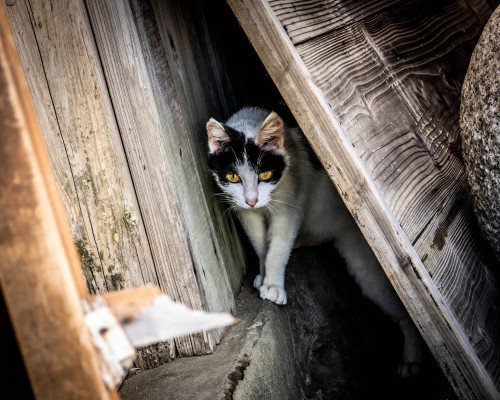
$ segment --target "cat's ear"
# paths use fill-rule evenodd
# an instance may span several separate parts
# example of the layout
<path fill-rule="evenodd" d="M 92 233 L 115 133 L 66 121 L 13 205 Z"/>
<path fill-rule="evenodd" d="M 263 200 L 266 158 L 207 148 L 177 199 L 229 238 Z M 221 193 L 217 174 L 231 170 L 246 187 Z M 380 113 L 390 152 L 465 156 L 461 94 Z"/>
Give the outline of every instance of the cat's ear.
<path fill-rule="evenodd" d="M 212 118 L 211 117 L 206 126 L 208 139 L 209 150 L 211 154 L 218 153 L 226 151 L 229 147 L 231 140 L 229 135 L 224 128 L 219 122 Z"/>
<path fill-rule="evenodd" d="M 284 143 L 284 124 L 282 119 L 275 112 L 271 112 L 261 125 L 257 134 L 255 138 L 255 144 L 267 150 L 282 150 Z"/>

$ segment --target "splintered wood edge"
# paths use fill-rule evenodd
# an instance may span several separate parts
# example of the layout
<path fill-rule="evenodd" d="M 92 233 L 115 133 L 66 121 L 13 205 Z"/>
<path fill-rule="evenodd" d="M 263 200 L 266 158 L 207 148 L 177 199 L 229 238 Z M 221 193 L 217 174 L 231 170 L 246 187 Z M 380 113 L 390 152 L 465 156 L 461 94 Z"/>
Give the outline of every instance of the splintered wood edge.
<path fill-rule="evenodd" d="M 192 309 L 180 302 L 175 302 L 157 288 L 152 286 L 145 286 L 123 291 L 115 292 L 100 296 L 95 296 L 95 301 L 87 307 L 89 311 L 104 304 L 113 314 L 127 334 L 128 338 L 136 348 L 189 334 L 208 331 L 233 324 L 237 321 L 231 314 L 222 312 L 208 312 L 201 310 Z"/>
<path fill-rule="evenodd" d="M 331 166 L 327 171 L 338 190 L 379 259 L 384 270 L 415 321 L 417 326 L 435 354 L 440 365 L 447 370 L 448 378 L 454 381 L 454 387 L 463 398 L 498 398 L 498 392 L 489 375 L 466 337 L 465 333 L 446 303 L 397 220 L 383 199 L 361 161 L 353 151 L 351 143 L 347 139 L 320 89 L 316 86 L 310 73 L 268 2 L 263 0 L 254 1 L 226 0 L 230 7 L 307 137 L 324 163 L 326 159 Z M 331 157 L 330 149 L 332 141 L 339 150 L 335 157 Z M 324 132 L 332 132 L 329 138 L 325 137 Z"/>

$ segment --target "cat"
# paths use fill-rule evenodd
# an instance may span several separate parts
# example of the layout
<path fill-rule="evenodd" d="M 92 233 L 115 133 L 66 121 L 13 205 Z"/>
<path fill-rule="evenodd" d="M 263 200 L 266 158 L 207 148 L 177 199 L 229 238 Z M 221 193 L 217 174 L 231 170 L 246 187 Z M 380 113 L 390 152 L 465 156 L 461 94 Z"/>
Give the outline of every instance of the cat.
<path fill-rule="evenodd" d="M 212 118 L 206 124 L 208 143 L 208 166 L 221 191 L 218 195 L 234 210 L 259 259 L 260 271 L 253 283 L 261 298 L 269 300 L 279 305 L 286 305 L 287 299 L 284 283 L 286 265 L 293 248 L 303 245 L 315 245 L 334 240 L 347 264 L 347 268 L 361 288 L 363 293 L 399 324 L 404 337 L 403 363 L 399 367 L 398 374 L 402 377 L 412 376 L 419 371 L 421 359 L 420 336 L 395 292 L 325 171 L 313 158 L 305 138 L 298 128 L 287 128 L 277 113 L 254 107 L 240 109 L 223 124 Z"/>

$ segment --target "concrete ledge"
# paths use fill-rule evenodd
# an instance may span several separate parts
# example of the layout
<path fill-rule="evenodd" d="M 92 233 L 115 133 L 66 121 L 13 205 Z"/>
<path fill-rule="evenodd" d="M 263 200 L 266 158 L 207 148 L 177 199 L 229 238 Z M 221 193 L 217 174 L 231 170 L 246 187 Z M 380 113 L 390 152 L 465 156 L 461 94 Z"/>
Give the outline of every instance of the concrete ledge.
<path fill-rule="evenodd" d="M 305 248 L 294 251 L 288 269 L 287 279 L 288 305 L 283 307 L 260 299 L 249 282 L 245 282 L 239 297 L 237 308 L 238 323 L 229 328 L 213 354 L 199 357 L 180 358 L 154 369 L 143 371 L 126 379 L 120 389 L 120 397 L 125 400 L 199 400 L 230 399 L 240 400 L 267 399 L 362 399 L 373 398 L 396 399 L 451 399 L 455 398 L 437 365 L 428 352 L 425 356 L 423 373 L 409 380 L 396 379 L 396 370 L 401 356 L 402 342 L 398 328 L 366 299 L 346 272 L 343 263 L 331 245 L 312 248 Z M 254 275 L 253 271 L 249 273 L 250 281 Z"/>
<path fill-rule="evenodd" d="M 294 365 L 293 346 L 288 318 L 281 308 L 269 302 L 264 302 L 257 297 L 255 292 L 246 285 L 242 290 L 238 303 L 238 312 L 239 322 L 229 329 L 213 354 L 199 357 L 180 358 L 155 369 L 144 371 L 125 380 L 120 390 L 121 399 L 141 399 L 148 400 L 171 399 L 181 400 L 243 399 L 282 398 L 284 393 L 298 393 L 300 377 Z"/>

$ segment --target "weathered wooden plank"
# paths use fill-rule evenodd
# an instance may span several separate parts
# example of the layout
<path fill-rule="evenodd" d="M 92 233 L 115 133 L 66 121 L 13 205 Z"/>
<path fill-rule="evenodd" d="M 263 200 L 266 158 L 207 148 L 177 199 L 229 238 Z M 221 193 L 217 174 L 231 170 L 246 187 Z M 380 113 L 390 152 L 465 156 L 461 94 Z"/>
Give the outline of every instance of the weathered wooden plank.
<path fill-rule="evenodd" d="M 192 308 L 201 309 L 202 303 L 185 237 L 185 233 L 180 220 L 177 206 L 174 202 L 172 183 L 162 151 L 160 124 L 158 110 L 154 107 L 149 79 L 144 72 L 145 68 L 129 6 L 122 2 L 97 2 L 89 1 L 87 5 L 113 103 L 132 176 L 138 195 L 142 213 L 146 226 L 161 288 L 176 301 L 180 301 Z M 193 353 L 190 337 L 179 339 L 178 344 L 182 355 L 188 355 Z"/>
<path fill-rule="evenodd" d="M 215 191 L 213 179 L 207 172 L 207 146 L 204 128 L 208 115 L 228 115 L 238 108 L 237 95 L 242 97 L 241 101 L 248 101 L 248 95 L 239 91 L 235 93 L 237 83 L 230 80 L 227 62 L 228 54 L 223 54 L 218 35 L 222 12 L 220 4 L 211 4 L 198 0 L 179 1 L 173 0 L 167 2 L 153 0 L 148 12 L 153 13 L 158 25 L 158 31 L 180 107 L 183 111 L 183 119 L 189 138 L 189 143 L 194 159 L 201 186 L 199 190 L 211 218 L 208 219 L 211 238 L 218 250 L 220 261 L 227 273 L 233 292 L 239 292 L 244 270 L 244 263 L 241 245 L 238 239 L 235 223 L 231 215 L 227 215 L 226 209 L 211 196 Z M 143 4 L 142 13 L 147 12 Z M 229 12 L 226 17 L 233 17 Z"/>
<path fill-rule="evenodd" d="M 61 134 L 44 71 L 27 7 L 22 0 L 9 5 L 4 5 L 17 49 L 26 77 L 36 115 L 47 149 L 50 149 L 49 156 L 63 202 L 72 233 L 83 264 L 88 286 L 93 293 L 107 290 L 104 275 L 100 265 L 98 252 L 92 227 L 87 214 L 83 213 L 80 207 L 77 193 L 63 139 Z"/>
<path fill-rule="evenodd" d="M 160 25 L 165 15 L 164 10 L 169 10 L 176 1 L 163 2 L 159 10 L 155 10 L 153 1 L 150 6 L 142 2 L 133 2 L 133 9 L 136 20 L 141 21 L 142 25 L 137 24 L 147 68 L 153 84 L 153 95 L 163 111 L 167 108 L 168 112 L 161 115 L 162 123 L 166 126 L 173 126 L 179 133 L 176 138 L 164 133 L 163 138 L 165 145 L 166 157 L 173 162 L 169 165 L 170 173 L 180 177 L 175 194 L 185 226 L 189 228 L 190 248 L 197 273 L 208 307 L 222 307 L 225 311 L 229 305 L 234 306 L 233 298 L 238 290 L 243 274 L 244 265 L 241 259 L 241 249 L 238 242 L 234 242 L 230 245 L 219 243 L 220 233 L 214 228 L 214 213 L 208 201 L 206 188 L 207 182 L 206 155 L 200 148 L 199 125 L 194 126 L 190 123 L 194 113 L 203 112 L 198 103 L 193 104 L 191 108 L 186 107 L 180 96 L 182 89 L 177 86 L 173 76 L 173 71 L 179 68 L 179 60 L 171 58 L 164 42 L 162 42 Z M 181 35 L 182 24 L 172 29 L 172 36 Z M 180 47 L 178 57 L 190 50 Z M 188 20 L 187 16 L 180 15 L 178 21 Z M 203 90 L 197 94 L 198 98 L 203 98 Z M 232 250 L 234 254 L 225 254 L 228 249 Z M 154 21 L 155 26 L 147 25 Z M 209 36 L 207 31 L 202 36 Z"/>
<path fill-rule="evenodd" d="M 376 0 L 365 1 L 361 0 L 352 1 L 330 0 L 296 1 L 278 0 L 270 0 L 269 4 L 295 46 L 316 37 L 330 33 L 340 28 L 344 28 L 370 16 L 377 15 L 396 6 L 400 6 L 406 3 L 401 0 L 388 0 L 384 1 Z M 475 0 L 463 3 L 463 7 L 467 7 L 474 11 L 482 19 L 491 7 L 486 1 Z M 426 7 L 442 6 L 451 1 L 441 1 L 435 4 L 428 3 Z M 481 19 L 482 25 L 487 20 Z"/>
<path fill-rule="evenodd" d="M 297 1 L 293 2 L 280 0 L 270 0 L 269 3 L 278 18 L 292 41 L 295 45 L 321 35 L 332 32 L 341 27 L 345 27 L 359 19 L 379 12 L 394 5 L 402 0 L 391 0 L 387 1 L 373 0 L 366 1 L 360 0 L 345 2 L 337 0 L 327 0 Z"/>
<path fill-rule="evenodd" d="M 384 269 L 457 393 L 464 398 L 498 398 L 499 394 L 493 375 L 498 358 L 485 368 L 485 358 L 480 359 L 469 340 L 456 306 L 443 296 L 421 260 L 399 220 L 404 214 L 403 206 L 399 209 L 385 199 L 401 188 L 396 186 L 382 187 L 373 175 L 376 164 L 372 165 L 367 161 L 378 148 L 366 143 L 361 133 L 356 141 L 348 134 L 351 128 L 370 137 L 381 136 L 394 161 L 399 156 L 400 165 L 389 164 L 385 181 L 397 180 L 400 173 L 410 167 L 417 173 L 407 175 L 411 185 L 422 172 L 425 177 L 426 169 L 419 165 L 419 158 L 428 159 L 429 150 L 423 152 L 418 134 L 409 134 L 404 125 L 419 115 L 419 100 L 425 99 L 427 92 L 419 81 L 406 90 L 406 81 L 394 76 L 384 56 L 378 53 L 378 38 L 365 34 L 371 26 L 349 26 L 332 34 L 316 38 L 318 46 L 308 54 L 315 62 L 307 63 L 305 53 L 300 57 L 298 48 L 306 49 L 310 44 L 306 42 L 296 48 L 273 10 L 266 1 L 252 2 L 228 1 L 269 72 L 324 165 L 380 261 Z M 447 33 L 447 42 L 440 45 L 440 37 L 433 51 L 447 52 L 447 43 L 459 47 L 460 60 L 464 61 L 468 46 L 460 48 L 462 42 L 468 42 L 470 52 L 473 38 L 481 29 L 460 21 L 461 11 L 451 19 L 433 20 L 439 31 L 448 20 L 452 31 Z M 479 312 L 468 315 L 484 319 L 475 329 L 489 329 L 480 335 L 487 340 L 489 335 L 497 335 L 497 315 L 493 306 L 487 305 L 488 321 Z M 487 288 L 488 302 L 497 297 L 489 290 L 496 287 L 483 264 L 477 262 L 475 266 L 486 278 L 474 282 Z M 445 88 L 458 88 L 457 77 L 453 78 L 454 67 L 449 77 L 445 74 L 450 64 L 444 64 L 442 74 L 436 66 L 437 78 L 452 79 Z M 337 69 L 352 74 L 358 80 L 355 85 L 348 80 L 325 75 Z M 418 69 L 405 68 L 404 60 L 397 64 L 399 52 L 392 54 L 396 66 L 410 78 Z M 427 207 L 435 207 L 435 213 L 449 215 L 452 203 L 444 201 L 438 206 L 432 203 Z M 453 110 L 458 110 L 453 101 L 453 93 L 443 91 L 440 100 Z M 340 104 L 327 96 L 331 92 L 354 101 Z M 407 102 L 394 106 L 390 101 L 392 97 L 404 98 L 405 90 L 409 93 Z M 375 123 L 388 118 L 386 114 L 390 114 L 392 125 L 382 124 L 378 130 L 373 129 Z M 400 40 L 411 47 L 412 36 L 406 37 L 401 27 Z M 415 21 L 410 14 L 393 25 L 397 34 L 401 23 L 406 20 Z M 452 151 L 451 160 L 446 168 L 453 170 L 458 163 Z M 449 181 L 454 182 L 455 190 L 461 186 L 455 171 Z M 373 26 L 374 33 L 383 30 L 384 25 L 380 18 L 380 23 Z M 435 146 L 443 141 L 439 128 L 432 134 L 438 137 Z M 442 112 L 444 122 L 453 125 L 450 115 Z M 458 6 L 453 4 L 444 12 L 453 14 Z M 476 297 L 472 306 L 483 306 L 482 299 Z M 398 133 L 394 139 L 384 132 L 389 129 Z M 379 16 L 369 14 L 367 21 L 376 21 Z M 441 238 L 446 243 L 453 237 L 445 234 Z M 469 221 L 465 210 L 464 219 L 456 218 L 457 222 Z M 378 112 L 372 112 L 372 104 L 378 104 Z M 352 118 L 342 119 L 340 113 L 349 114 Z M 363 57 L 363 52 L 369 52 L 373 59 Z M 476 246 L 473 242 L 467 251 L 475 251 Z M 490 336 L 494 340 L 489 350 L 494 351 L 495 336 Z M 385 96 L 378 95 L 385 90 L 391 95 Z M 457 26 L 453 25 L 454 18 L 460 18 Z M 419 38 L 412 40 L 418 49 Z M 365 41 L 356 42 L 357 35 Z M 409 24 L 409 30 L 415 29 L 414 24 Z M 432 165 L 439 165 L 439 157 Z M 398 131 L 401 119 L 403 128 Z M 290 1 L 291 7 L 298 3 Z M 416 157 L 411 155 L 418 149 Z M 428 81 L 433 83 L 432 74 Z"/>
<path fill-rule="evenodd" d="M 92 291 L 105 291 L 110 282 L 128 286 L 142 283 L 136 279 L 142 273 L 146 282 L 159 280 L 164 290 L 177 299 L 184 296 L 183 302 L 195 308 L 203 307 L 218 311 L 231 309 L 244 272 L 243 254 L 232 222 L 227 222 L 220 205 L 213 205 L 206 186 L 210 182 L 205 165 L 204 135 L 198 135 L 199 119 L 207 119 L 207 112 L 178 103 L 178 95 L 169 76 L 172 60 L 165 57 L 159 40 L 153 44 L 160 47 L 148 52 L 150 62 L 158 62 L 160 73 L 152 63 L 147 71 L 144 66 L 144 59 L 134 24 L 120 26 L 119 19 L 131 19 L 129 6 L 120 4 L 103 16 L 99 16 L 95 2 L 86 4 L 93 17 L 94 28 L 99 37 L 107 83 L 111 89 L 115 110 L 111 111 L 110 102 L 106 97 L 99 107 L 99 90 L 108 91 L 105 87 L 96 87 L 96 93 L 88 93 L 87 112 L 91 114 L 94 106 L 103 112 L 90 118 L 95 128 L 101 121 L 112 134 L 102 133 L 107 142 L 89 145 L 95 153 L 107 145 L 116 146 L 120 144 L 111 115 L 116 112 L 128 161 L 117 146 L 105 158 L 109 163 L 104 167 L 111 178 L 103 183 L 109 189 L 119 182 L 130 189 L 130 178 L 126 176 L 127 162 L 131 165 L 135 188 L 138 192 L 153 257 L 159 271 L 151 270 L 148 259 L 144 273 L 136 268 L 137 275 L 126 276 L 119 271 L 107 271 L 105 258 L 111 255 L 99 249 L 124 240 L 120 232 L 103 238 L 103 229 L 108 229 L 107 220 L 96 216 L 102 209 L 102 171 L 86 163 L 87 180 L 71 174 L 78 173 L 89 150 L 80 145 L 85 141 L 71 130 L 82 119 L 80 107 L 58 108 L 58 102 L 68 102 L 56 77 L 58 73 L 69 80 L 78 63 L 83 64 L 83 70 L 72 85 L 66 85 L 67 94 L 84 92 L 89 84 L 94 85 L 87 72 L 96 69 L 98 84 L 104 81 L 82 2 L 62 11 L 57 6 L 50 9 L 20 1 L 10 10 L 12 23 L 17 29 L 18 45 L 24 57 L 24 67 L 38 72 L 30 75 L 30 85 L 51 154 L 66 196 L 68 213 L 73 219 L 73 231 Z M 220 332 L 215 332 L 207 338 L 201 335 L 177 340 L 180 355 L 203 354 L 218 341 Z M 59 71 L 45 71 L 56 66 L 49 44 L 59 45 L 57 53 L 85 52 L 87 65 L 78 56 L 66 57 L 66 66 Z M 59 33 L 69 30 L 67 47 L 62 50 L 59 37 L 54 38 L 51 33 L 59 18 L 66 19 Z M 122 253 L 118 248 L 121 265 L 135 264 L 141 255 Z M 174 358 L 175 347 L 165 342 L 161 348 L 169 350 L 160 357 Z M 175 196 L 177 177 L 182 176 L 189 183 Z M 134 214 L 126 210 L 127 227 L 134 228 Z M 143 33 L 143 42 L 148 43 L 144 26 L 151 21 L 144 21 L 137 24 Z M 140 220 L 137 238 L 141 240 L 146 236 Z M 78 235 L 82 232 L 89 232 L 89 243 Z M 222 97 L 217 109 L 227 107 L 226 99 Z M 207 25 L 197 27 L 207 37 Z M 52 18 L 45 30 L 43 18 Z M 208 60 L 217 58 L 217 51 L 212 51 Z M 73 28 L 79 23 L 82 27 L 82 34 Z M 32 24 L 43 32 L 30 30 Z M 157 78 L 152 84 L 148 73 Z M 191 152 L 191 139 L 197 144 Z M 189 295 L 198 296 L 197 300 L 189 300 Z M 102 279 L 94 282 L 93 273 Z M 150 4 L 141 2 L 136 9 Z M 120 221 L 120 215 L 115 215 L 113 221 Z M 175 27 L 185 31 L 187 25 Z M 92 183 L 98 173 L 98 184 Z M 197 117 L 196 123 L 191 119 L 195 113 Z M 71 153 L 78 148 L 81 153 Z M 171 140 L 177 136 L 181 141 Z M 155 51 L 161 55 L 153 57 Z"/>
<path fill-rule="evenodd" d="M 69 398 L 78 399 L 104 399 L 117 398 L 116 390 L 111 393 L 107 390 L 101 377 L 93 346 L 83 316 L 80 300 L 87 292 L 78 259 L 64 215 L 64 211 L 34 112 L 4 10 L 0 8 L 0 104 L 0 136 L 2 144 L 0 148 L 0 250 L 2 254 L 0 265 L 0 282 L 35 397 L 39 399 Z"/>
<path fill-rule="evenodd" d="M 219 258 L 217 251 L 221 246 L 213 240 L 215 234 L 201 184 L 198 167 L 195 161 L 189 139 L 190 134 L 187 130 L 168 69 L 151 64 L 151 49 L 146 48 L 144 56 L 138 29 L 142 29 L 141 22 L 136 24 L 129 5 L 121 2 L 100 2 L 88 1 L 88 6 L 122 137 L 146 226 L 161 285 L 172 298 L 196 309 L 204 308 L 211 311 L 226 311 L 234 308 L 234 297 L 224 264 L 234 264 L 234 260 Z M 220 338 L 216 332 L 210 332 L 207 344 L 202 335 L 178 340 L 178 349 L 182 355 L 201 354 L 209 350 L 205 346 L 213 347 Z M 148 33 L 151 42 L 152 32 L 153 24 Z M 161 82 L 156 81 L 159 71 L 161 75 Z M 155 92 L 153 87 L 160 88 L 161 92 Z M 136 20 L 145 20 L 143 15 Z"/>
<path fill-rule="evenodd" d="M 46 135 L 56 137 L 60 135 L 73 178 L 78 202 L 69 206 L 80 208 L 85 222 L 85 229 L 93 234 L 95 244 L 79 243 L 84 268 L 96 271 L 104 276 L 104 281 L 96 287 L 89 281 L 92 290 L 99 291 L 157 281 L 152 258 L 119 134 L 84 3 L 79 1 L 66 4 L 59 0 L 51 3 L 19 1 L 13 7 L 23 7 L 29 11 L 29 25 L 20 27 L 28 33 L 33 28 L 37 48 L 23 46 L 22 41 L 18 46 L 22 52 L 37 52 L 40 56 L 59 131 L 52 131 L 48 125 Z M 35 98 L 35 103 L 43 104 L 37 109 L 42 113 L 51 109 L 45 105 L 49 100 L 46 93 L 43 98 Z M 29 59 L 36 59 L 35 55 L 24 58 L 28 61 L 24 68 L 30 68 Z M 43 95 L 44 91 L 33 89 L 32 95 Z M 95 246 L 98 257 L 90 251 Z"/>
<path fill-rule="evenodd" d="M 447 2 L 442 6 L 413 3 L 401 3 L 379 13 L 353 21 L 350 25 L 324 37 L 316 38 L 296 47 L 318 86 L 322 91 L 352 144 L 407 236 L 414 246 L 444 298 L 452 310 L 484 365 L 494 360 L 488 367 L 493 379 L 499 384 L 500 347 L 495 346 L 494 334 L 500 321 L 493 309 L 499 300 L 497 284 L 488 271 L 488 259 L 484 255 L 464 177 L 463 165 L 459 153 L 459 102 L 461 85 L 473 46 L 491 10 L 484 6 L 480 15 L 463 2 Z"/>

